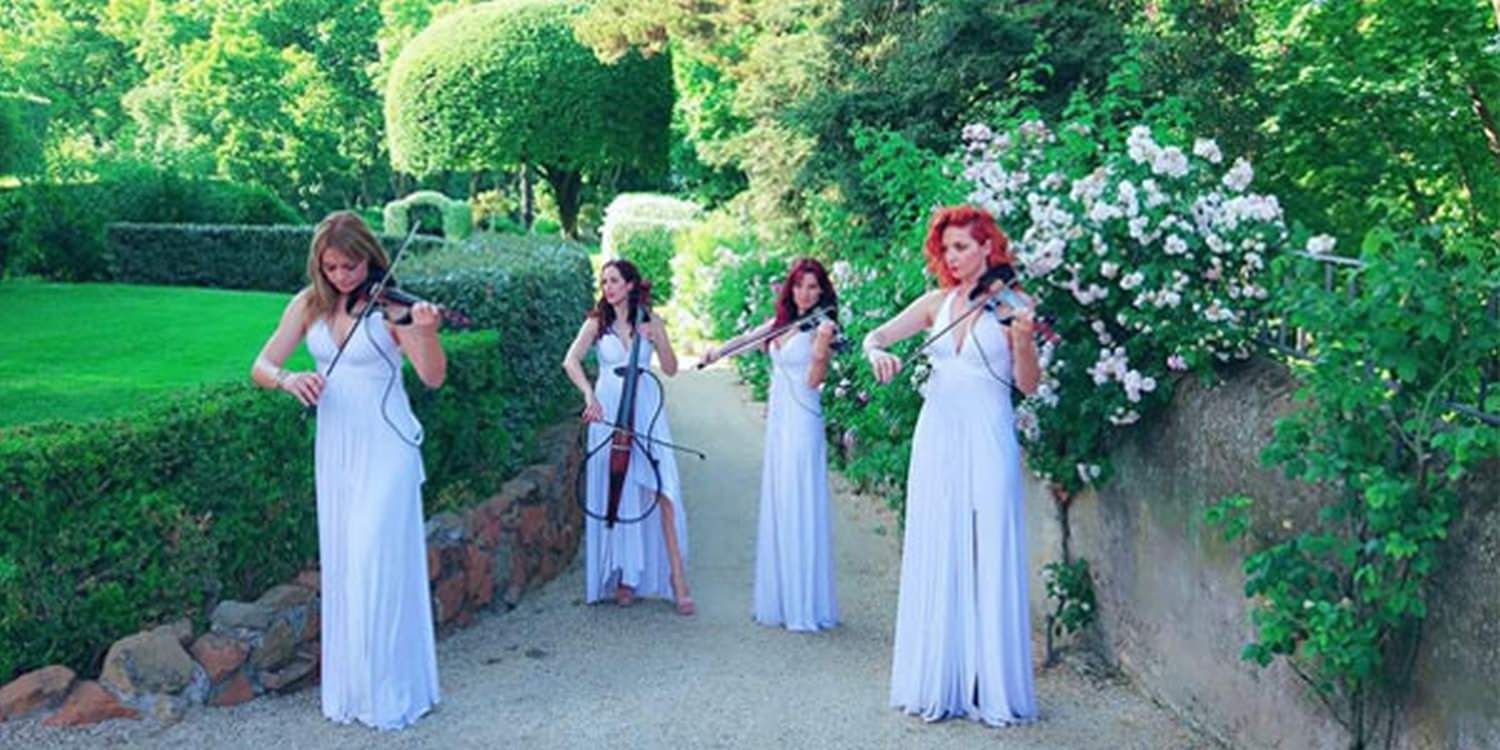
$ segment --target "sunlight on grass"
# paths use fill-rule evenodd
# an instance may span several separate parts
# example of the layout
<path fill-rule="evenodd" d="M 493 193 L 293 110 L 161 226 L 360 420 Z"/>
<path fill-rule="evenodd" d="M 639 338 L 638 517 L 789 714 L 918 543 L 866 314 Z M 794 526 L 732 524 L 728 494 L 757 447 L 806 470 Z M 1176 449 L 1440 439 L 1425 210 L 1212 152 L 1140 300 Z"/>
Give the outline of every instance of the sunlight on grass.
<path fill-rule="evenodd" d="M 0 423 L 3 427 L 50 419 L 79 421 L 120 414 L 148 401 L 204 384 L 247 382 L 250 363 L 274 328 L 290 296 L 286 294 L 175 287 L 148 287 L 107 284 L 56 284 L 25 280 L 0 283 Z M 312 361 L 303 348 L 287 363 L 291 369 L 309 369 Z"/>

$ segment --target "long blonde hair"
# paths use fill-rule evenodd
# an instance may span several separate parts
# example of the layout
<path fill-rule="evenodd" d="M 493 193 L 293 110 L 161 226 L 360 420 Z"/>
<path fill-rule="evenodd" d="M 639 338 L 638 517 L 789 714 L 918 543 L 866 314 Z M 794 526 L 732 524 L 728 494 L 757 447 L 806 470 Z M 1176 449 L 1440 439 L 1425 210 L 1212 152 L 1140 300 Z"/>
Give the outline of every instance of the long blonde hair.
<path fill-rule="evenodd" d="M 380 243 L 359 215 L 351 211 L 336 211 L 317 224 L 310 247 L 306 267 L 310 293 L 305 308 L 306 320 L 310 322 L 319 317 L 332 316 L 340 298 L 340 292 L 327 280 L 321 269 L 321 256 L 327 249 L 336 249 L 357 261 L 367 261 L 370 273 L 389 268 L 389 258 Z"/>

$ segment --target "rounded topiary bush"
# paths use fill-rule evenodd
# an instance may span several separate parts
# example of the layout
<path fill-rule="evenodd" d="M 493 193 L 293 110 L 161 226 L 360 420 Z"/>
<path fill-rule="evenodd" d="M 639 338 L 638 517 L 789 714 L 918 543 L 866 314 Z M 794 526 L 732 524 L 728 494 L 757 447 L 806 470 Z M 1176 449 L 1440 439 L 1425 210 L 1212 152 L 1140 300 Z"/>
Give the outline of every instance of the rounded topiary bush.
<path fill-rule="evenodd" d="M 670 64 L 663 54 L 648 59 L 633 53 L 607 66 L 574 37 L 571 23 L 581 5 L 560 0 L 507 0 L 466 7 L 442 17 L 408 44 L 393 66 L 386 94 L 385 110 L 392 160 L 397 169 L 421 175 L 441 170 L 495 170 L 523 164 L 534 166 L 554 191 L 565 232 L 574 234 L 585 174 L 624 167 L 654 174 L 665 169 L 673 98 Z"/>

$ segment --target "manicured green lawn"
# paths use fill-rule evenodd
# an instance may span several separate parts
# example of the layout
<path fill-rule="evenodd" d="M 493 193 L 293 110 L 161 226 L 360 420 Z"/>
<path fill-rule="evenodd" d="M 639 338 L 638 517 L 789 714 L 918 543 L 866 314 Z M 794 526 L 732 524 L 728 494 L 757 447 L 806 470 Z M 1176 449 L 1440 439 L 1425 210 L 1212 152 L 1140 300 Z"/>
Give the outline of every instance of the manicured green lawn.
<path fill-rule="evenodd" d="M 0 282 L 0 427 L 51 419 L 80 421 L 128 412 L 143 402 L 200 384 L 236 381 L 247 382 L 250 363 L 275 326 L 290 296 L 286 294 L 173 287 L 150 287 L 107 284 L 55 284 L 25 280 Z M 287 365 L 295 369 L 310 369 L 312 361 L 303 348 Z"/>

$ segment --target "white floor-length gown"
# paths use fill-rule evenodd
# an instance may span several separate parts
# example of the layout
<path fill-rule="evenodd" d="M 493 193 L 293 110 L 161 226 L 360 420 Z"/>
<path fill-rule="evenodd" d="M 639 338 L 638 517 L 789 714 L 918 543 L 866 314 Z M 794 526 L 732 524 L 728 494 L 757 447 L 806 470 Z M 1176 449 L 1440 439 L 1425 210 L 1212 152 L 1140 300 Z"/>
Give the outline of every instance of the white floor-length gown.
<path fill-rule="evenodd" d="M 588 462 L 585 492 L 589 515 L 586 519 L 586 601 L 591 603 L 613 596 L 620 583 L 633 588 L 637 596 L 675 600 L 670 580 L 670 566 L 659 506 L 653 508 L 654 496 L 658 491 L 672 502 L 678 547 L 686 568 L 688 557 L 687 523 L 674 454 L 664 446 L 639 439 L 634 443 L 629 469 L 621 494 L 618 519 L 640 519 L 607 527 L 603 520 L 608 502 L 610 445 L 593 452 Z M 616 369 L 624 367 L 629 357 L 628 344 L 612 332 L 607 332 L 595 343 L 600 370 L 594 389 L 606 420 L 614 421 L 623 391 L 623 375 Z M 661 441 L 673 441 L 657 381 L 644 376 L 639 379 L 634 415 L 634 431 Z M 596 422 L 588 427 L 588 449 L 610 440 L 614 429 Z M 640 341 L 640 364 L 649 367 L 654 350 L 649 338 Z"/>
<path fill-rule="evenodd" d="M 956 329 L 930 347 L 931 373 L 924 392 L 925 401 L 914 432 L 907 488 L 906 522 L 892 668 L 891 706 L 930 720 L 961 716 L 999 726 L 1035 719 L 1037 712 L 1033 682 L 1021 460 L 1008 384 L 1013 377 L 1007 333 L 990 313 L 981 313 L 960 349 Z M 965 304 L 954 294 L 946 296 L 932 328 L 939 331 Z"/>
<path fill-rule="evenodd" d="M 399 729 L 412 723 L 440 701 L 426 558 L 421 490 L 425 477 L 420 450 L 406 441 L 416 439 L 421 428 L 412 412 L 400 376 L 401 352 L 378 312 L 360 324 L 328 380 L 318 402 L 315 451 L 321 586 L 321 697 L 323 714 L 338 723 L 357 721 L 379 729 Z M 326 373 L 337 347 L 327 322 L 320 318 L 311 328 L 306 341 L 320 372 Z"/>
<path fill-rule="evenodd" d="M 798 631 L 814 631 L 835 626 L 839 620 L 832 556 L 825 433 L 819 390 L 808 385 L 806 379 L 812 360 L 813 332 L 797 332 L 783 343 L 771 345 L 772 370 L 761 485 L 752 615 L 757 622 Z"/>

